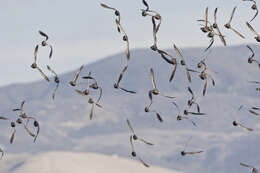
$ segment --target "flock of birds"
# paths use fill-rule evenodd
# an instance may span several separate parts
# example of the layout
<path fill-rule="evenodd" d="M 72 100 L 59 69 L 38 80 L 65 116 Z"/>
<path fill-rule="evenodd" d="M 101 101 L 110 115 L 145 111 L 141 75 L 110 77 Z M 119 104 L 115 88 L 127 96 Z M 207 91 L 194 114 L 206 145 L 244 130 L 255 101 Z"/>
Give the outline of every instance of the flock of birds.
<path fill-rule="evenodd" d="M 173 48 L 179 57 L 176 57 L 165 51 L 158 48 L 157 36 L 162 22 L 162 17 L 157 11 L 151 10 L 149 5 L 146 0 L 142 0 L 143 5 L 147 8 L 141 10 L 141 15 L 144 17 L 150 17 L 152 22 L 153 32 L 153 45 L 149 48 L 153 51 L 158 53 L 163 60 L 173 68 L 169 78 L 169 82 L 173 81 L 178 66 L 185 69 L 185 76 L 190 84 L 192 81 L 190 73 L 196 73 L 203 82 L 203 86 L 202 95 L 205 96 L 208 84 L 210 81 L 213 86 L 217 85 L 213 76 L 214 71 L 210 70 L 206 63 L 208 56 L 199 61 L 197 65 L 197 70 L 191 69 L 186 62 L 179 48 L 174 43 Z M 102 89 L 97 80 L 92 75 L 90 71 L 87 76 L 80 76 L 81 71 L 83 70 L 84 66 L 82 65 L 76 72 L 73 79 L 68 83 L 72 87 L 76 87 L 75 92 L 82 96 L 88 97 L 88 102 L 91 106 L 89 117 L 92 121 L 94 113 L 94 108 L 96 107 L 103 108 L 100 104 L 102 96 Z M 23 109 L 25 101 L 22 101 L 20 107 L 12 110 L 15 112 L 19 112 L 16 121 L 14 121 L 4 116 L 0 116 L 0 120 L 9 121 L 12 129 L 10 140 L 11 145 L 14 141 L 16 130 L 16 124 L 22 125 L 26 132 L 32 137 L 35 143 L 40 130 L 40 126 L 36 118 L 26 114 Z M 182 111 L 178 104 L 174 101 L 171 101 L 173 105 L 177 110 L 177 121 L 185 120 L 190 121 L 193 126 L 197 126 L 197 124 L 191 119 L 189 115 L 205 116 L 207 114 L 200 111 L 200 106 L 197 100 L 198 96 L 192 91 L 191 87 L 187 87 L 187 92 L 190 92 L 191 97 L 187 102 L 187 108 Z M 210 44 L 204 51 L 208 51 L 212 46 L 215 40 L 214 37 L 218 36 L 225 47 L 226 45 L 226 37 L 223 35 L 217 22 L 217 14 L 218 8 L 215 8 L 214 15 L 214 22 L 210 22 L 208 18 L 208 6 L 205 11 L 204 19 L 197 20 L 198 22 L 202 22 L 200 30 L 210 38 Z M 163 122 L 163 118 L 157 110 L 151 110 L 154 97 L 159 95 L 168 99 L 173 99 L 176 97 L 165 95 L 162 91 L 157 88 L 155 74 L 155 73 L 152 67 L 150 70 L 150 76 L 152 84 L 152 88 L 148 92 L 148 98 L 151 103 L 144 108 L 145 113 L 153 112 L 160 123 Z M 39 52 L 39 47 L 46 47 L 50 48 L 49 57 L 51 60 L 53 53 L 53 46 L 47 42 L 50 37 L 45 33 L 39 30 L 39 34 L 45 39 L 39 44 L 37 44 L 34 50 L 34 58 L 31 67 L 33 69 L 37 69 L 41 76 L 48 82 L 51 82 L 37 62 L 37 56 Z M 115 22 L 117 30 L 122 36 L 122 38 L 126 45 L 126 51 L 125 55 L 128 64 L 130 58 L 129 40 L 127 35 L 121 24 L 121 16 L 119 10 L 102 3 L 101 2 L 101 7 L 114 11 L 115 17 Z M 144 166 L 149 167 L 147 163 L 142 160 L 140 156 L 135 152 L 134 141 L 139 141 L 149 145 L 155 145 L 137 136 L 128 118 L 126 122 L 130 132 L 130 137 L 131 155 L 139 160 Z M 255 14 L 250 21 L 245 23 L 254 35 L 255 40 L 260 43 L 260 36 L 254 29 L 250 23 L 254 21 L 258 14 L 258 10 L 256 2 L 253 0 L 242 0 L 252 2 L 251 9 L 255 11 Z M 114 85 L 114 89 L 119 89 L 130 94 L 137 94 L 137 92 L 124 87 L 120 84 L 128 68 L 127 64 L 123 68 L 117 80 Z M 224 26 L 227 29 L 231 30 L 236 34 L 243 39 L 246 37 L 230 25 L 235 15 L 236 7 L 234 7 L 229 20 Z M 59 86 L 60 79 L 54 70 L 47 64 L 47 70 L 54 75 L 54 81 L 56 85 L 51 97 L 54 101 L 55 97 L 55 94 Z M 253 49 L 248 44 L 247 47 L 251 53 L 248 59 L 248 64 L 256 63 L 260 69 L 260 62 L 254 58 L 255 54 Z M 181 154 L 182 156 L 201 153 L 204 151 L 186 151 L 186 148 L 191 138 L 189 138 Z M 256 107 L 247 108 L 250 113 L 256 116 L 260 116 L 260 108 Z M 249 131 L 253 131 L 253 129 L 246 126 L 235 120 L 233 122 L 233 126 L 237 126 Z M 257 169 L 253 166 L 244 163 L 240 163 L 241 166 L 247 167 L 252 169 L 252 173 L 258 173 Z M 29 127 L 31 121 L 36 132 L 33 132 Z M 98 92 L 98 97 L 95 99 L 91 92 Z M 258 81 L 250 81 L 251 83 L 260 84 Z M 4 154 L 4 150 L 0 148 L 3 158 Z M 79 82 L 80 77 L 85 82 Z M 241 105 L 238 110 L 239 111 L 244 107 Z M 259 91 L 260 87 L 255 89 Z"/>

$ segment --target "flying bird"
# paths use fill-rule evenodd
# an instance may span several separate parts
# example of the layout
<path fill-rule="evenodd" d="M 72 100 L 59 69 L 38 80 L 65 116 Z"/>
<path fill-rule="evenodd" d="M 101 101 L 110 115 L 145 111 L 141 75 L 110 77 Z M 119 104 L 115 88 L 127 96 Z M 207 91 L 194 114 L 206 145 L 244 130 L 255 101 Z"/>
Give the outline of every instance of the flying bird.
<path fill-rule="evenodd" d="M 233 126 L 237 127 L 238 126 L 242 128 L 247 131 L 253 131 L 253 129 L 251 128 L 249 128 L 243 125 L 237 121 L 233 121 L 232 125 L 233 123 Z"/>
<path fill-rule="evenodd" d="M 260 64 L 258 60 L 254 59 L 254 56 L 255 54 L 252 48 L 248 45 L 246 45 L 249 50 L 250 50 L 252 54 L 253 55 L 249 56 L 248 61 L 249 64 L 253 63 L 253 62 L 257 64 L 260 69 Z"/>
<path fill-rule="evenodd" d="M 177 68 L 177 63 L 178 65 L 177 60 L 176 58 L 175 58 L 171 55 L 164 51 L 158 49 L 157 52 L 158 50 L 158 52 L 165 61 L 170 64 L 173 65 L 173 70 L 170 76 L 169 81 L 170 82 L 172 81 L 175 75 Z M 170 58 L 165 57 L 167 56 Z"/>
<path fill-rule="evenodd" d="M 76 83 L 80 73 L 84 67 L 84 65 L 82 65 L 76 72 L 72 81 L 69 82 L 70 85 L 74 87 L 78 84 Z"/>
<path fill-rule="evenodd" d="M 117 81 L 114 85 L 114 88 L 117 89 L 119 88 L 120 89 L 124 91 L 132 94 L 136 94 L 136 92 L 134 91 L 129 90 L 119 86 L 119 84 L 121 81 L 128 67 L 129 66 L 125 66 L 121 72 Z"/>
<path fill-rule="evenodd" d="M 58 76 L 52 68 L 48 65 L 47 64 L 47 68 L 53 75 L 54 73 L 55 78 L 54 76 L 54 81 L 56 84 L 56 86 L 53 92 L 52 97 L 53 101 L 55 99 L 55 95 L 57 90 L 59 86 L 60 80 Z"/>
<path fill-rule="evenodd" d="M 252 166 L 242 163 L 239 164 L 244 167 L 252 168 L 252 173 L 258 173 L 257 167 L 256 169 L 254 166 Z"/>
<path fill-rule="evenodd" d="M 154 72 L 152 68 L 150 70 L 150 76 L 152 81 L 153 89 L 149 91 L 149 96 L 150 94 L 150 93 L 154 95 L 160 95 L 164 97 L 165 97 L 172 99 L 176 97 L 174 97 L 165 95 L 159 91 L 157 87 L 156 86 L 155 80 L 154 77 Z"/>
<path fill-rule="evenodd" d="M 136 140 L 137 140 L 142 142 L 148 145 L 155 145 L 151 143 L 146 141 L 146 140 L 143 139 L 138 137 L 137 136 L 135 133 L 133 128 L 129 120 L 127 118 L 126 122 L 127 120 L 127 124 L 129 129 L 132 134 L 131 135 L 135 141 Z"/>
<path fill-rule="evenodd" d="M 192 106 L 192 105 L 196 105 L 197 108 L 197 112 L 200 113 L 200 107 L 196 100 L 198 99 L 195 97 L 195 95 L 190 87 L 188 87 L 188 90 L 192 97 L 188 100 L 187 104 L 190 109 Z"/>
<path fill-rule="evenodd" d="M 244 1 L 248 1 L 253 2 L 253 5 L 251 7 L 252 10 L 256 11 L 255 15 L 253 17 L 250 21 L 251 22 L 255 19 L 258 14 L 258 10 L 257 5 L 255 0 L 242 0 Z"/>
<path fill-rule="evenodd" d="M 36 64 L 37 58 L 37 57 L 39 45 L 36 45 L 34 52 L 34 60 L 32 66 L 31 64 L 31 68 L 35 69 L 36 67 L 37 69 L 37 62 Z"/>
<path fill-rule="evenodd" d="M 208 7 L 206 7 L 205 12 L 205 20 L 204 18 L 205 25 L 204 26 L 200 28 L 203 33 L 206 33 L 210 31 L 210 27 L 208 25 Z M 196 21 L 200 21 L 202 20 L 198 20 Z"/>
<path fill-rule="evenodd" d="M 178 105 L 174 102 L 172 102 L 173 104 L 177 109 L 178 110 L 177 121 L 180 121 L 184 119 L 188 120 L 195 126 L 197 126 L 195 122 L 190 119 L 190 118 L 186 116 L 182 116 L 182 114 Z"/>
<path fill-rule="evenodd" d="M 16 121 L 17 125 L 18 124 L 24 125 L 23 126 L 26 131 L 30 136 L 35 137 L 35 133 L 34 135 L 28 128 L 26 124 L 24 124 L 22 119 L 20 118 L 19 117 Z"/>
<path fill-rule="evenodd" d="M 236 30 L 231 26 L 231 22 L 233 18 L 235 11 L 237 7 L 234 7 L 232 11 L 231 17 L 230 18 L 228 22 L 228 24 L 227 22 L 224 26 L 228 29 L 231 29 L 233 31 L 242 38 L 245 38 L 241 33 Z"/>
<path fill-rule="evenodd" d="M 180 64 L 181 62 L 181 65 L 185 67 L 186 73 L 187 78 L 189 82 L 191 82 L 191 78 L 190 74 L 188 70 L 188 67 L 185 61 L 183 56 L 180 51 L 178 47 L 177 49 L 177 47 L 174 43 L 174 49 L 177 53 L 181 59 Z"/>
<path fill-rule="evenodd" d="M 90 118 L 90 120 L 92 120 L 94 112 L 94 107 L 95 105 L 100 108 L 102 108 L 102 106 L 96 102 L 94 100 L 90 95 L 89 98 L 88 103 L 91 104 Z"/>
<path fill-rule="evenodd" d="M 153 44 L 150 48 L 152 49 L 150 50 L 157 51 L 158 47 L 157 46 L 157 34 L 161 25 L 162 21 L 162 18 L 160 14 L 154 10 L 150 10 L 149 7 L 148 3 L 145 1 L 143 1 L 143 3 L 146 7 L 146 9 L 141 9 L 142 13 L 142 15 L 143 17 L 150 16 L 152 21 L 153 29 Z"/>
<path fill-rule="evenodd" d="M 213 77 L 210 73 L 211 72 L 205 63 L 206 62 L 201 61 L 201 62 L 203 65 L 204 69 L 200 72 L 195 70 L 189 69 L 190 72 L 194 72 L 199 74 L 200 79 L 204 81 L 203 92 L 203 96 L 205 96 L 207 87 L 207 82 L 208 78 L 211 79 L 213 87 L 214 85 L 215 87 L 215 81 Z M 201 68 L 200 66 L 197 67 Z"/>
<path fill-rule="evenodd" d="M 121 22 L 120 18 L 121 19 L 119 10 L 116 9 L 105 4 L 101 3 L 101 5 L 100 3 L 101 7 L 108 9 L 113 10 L 117 18 L 115 21 L 116 23 L 117 29 L 119 33 L 122 33 L 123 37 L 123 41 L 127 42 L 126 43 L 126 56 L 127 60 L 130 60 L 130 55 L 129 44 L 129 40 L 127 35 L 120 22 Z"/>
<path fill-rule="evenodd" d="M 135 151 L 133 143 L 133 137 L 131 134 L 130 139 L 130 143 L 132 151 L 131 153 L 132 157 L 137 158 L 145 167 L 149 167 L 149 165 L 147 164 L 139 157 Z"/>
<path fill-rule="evenodd" d="M 160 122 L 163 122 L 162 116 L 156 111 L 154 110 L 150 110 L 151 103 L 150 105 L 145 107 L 145 111 L 146 113 L 151 112 L 155 113 L 155 114 L 157 118 Z"/>
<path fill-rule="evenodd" d="M 225 46 L 226 46 L 226 42 L 224 37 L 221 32 L 217 24 L 217 12 L 218 8 L 215 8 L 214 15 L 214 22 L 212 26 L 213 26 L 213 28 L 217 30 L 217 33 L 221 41 L 224 45 Z"/>
<path fill-rule="evenodd" d="M 16 131 L 16 126 L 15 122 L 12 121 L 10 125 L 12 126 L 10 127 L 14 130 L 13 131 L 11 134 L 10 140 L 10 144 L 12 144 L 13 143 Z"/>
<path fill-rule="evenodd" d="M 16 126 L 15 122 L 10 120 L 10 119 L 3 116 L 0 116 L 0 120 L 9 121 L 11 121 L 10 125 L 13 130 L 12 131 L 11 136 L 9 142 L 10 140 L 10 144 L 12 144 L 13 143 L 16 131 Z"/>
<path fill-rule="evenodd" d="M 86 79 L 88 80 L 88 87 L 94 89 L 95 90 L 97 90 L 98 88 L 99 92 L 99 98 L 97 100 L 97 104 L 99 102 L 102 96 L 102 88 L 98 85 L 97 80 L 93 77 L 91 75 L 91 71 L 88 76 L 85 76 L 81 78 Z M 91 84 L 90 85 L 89 80 L 90 80 L 92 80 L 95 82 Z M 88 88 L 85 90 L 85 93 L 88 94 Z"/>
<path fill-rule="evenodd" d="M 39 34 L 44 37 L 45 37 L 45 40 L 42 41 L 41 44 L 44 48 L 46 46 L 50 47 L 49 59 L 50 58 L 51 58 L 53 53 L 53 49 L 52 45 L 48 44 L 47 41 L 49 38 L 47 34 L 39 30 Z"/>
<path fill-rule="evenodd" d="M 246 22 L 246 23 L 248 27 L 251 31 L 252 32 L 257 36 L 254 37 L 257 42 L 260 42 L 260 36 L 248 22 Z"/>
<path fill-rule="evenodd" d="M 192 138 L 191 136 L 186 143 L 183 151 L 181 151 L 181 155 L 184 156 L 188 154 L 190 155 L 202 153 L 204 151 L 196 151 L 192 152 L 188 151 L 187 153 L 186 149 L 188 144 Z"/>

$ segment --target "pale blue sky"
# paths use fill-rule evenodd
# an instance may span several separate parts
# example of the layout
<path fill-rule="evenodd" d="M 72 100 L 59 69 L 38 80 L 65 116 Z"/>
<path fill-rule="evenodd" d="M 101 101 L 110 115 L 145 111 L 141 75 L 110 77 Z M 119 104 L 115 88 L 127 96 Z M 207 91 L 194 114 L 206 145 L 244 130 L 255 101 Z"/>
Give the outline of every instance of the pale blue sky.
<path fill-rule="evenodd" d="M 54 45 L 54 49 L 53 60 L 49 61 L 48 57 L 48 52 L 44 49 L 40 49 L 39 62 L 44 69 L 47 63 L 52 65 L 59 74 L 77 68 L 82 64 L 95 61 L 105 57 L 125 50 L 125 46 L 116 30 L 114 14 L 109 10 L 100 7 L 100 2 L 105 3 L 119 9 L 122 17 L 122 24 L 128 35 L 130 42 L 130 48 L 146 48 L 151 46 L 152 42 L 152 26 L 150 18 L 143 18 L 140 13 L 140 9 L 144 7 L 141 0 L 109 0 L 97 1 L 79 0 L 75 1 L 67 0 L 9 0 L 7 1 L 0 1 L 0 15 L 1 27 L 0 52 L 1 56 L 0 73 L 8 75 L 1 75 L 0 80 L 0 85 L 4 85 L 16 82 L 26 82 L 41 79 L 40 75 L 35 71 L 30 68 L 33 57 L 33 52 L 35 44 L 41 41 L 42 37 L 38 33 L 38 29 L 46 32 L 50 37 L 49 42 Z M 181 1 L 167 0 L 147 0 L 151 8 L 159 12 L 162 16 L 163 20 L 158 36 L 158 40 L 160 48 L 170 48 L 174 42 L 180 47 L 199 47 L 208 45 L 209 39 L 199 30 L 199 26 L 196 20 L 203 17 L 206 6 L 209 6 L 209 12 L 212 18 L 215 7 L 219 7 L 218 16 L 218 20 L 223 34 L 227 36 L 228 45 L 232 45 L 250 43 L 255 43 L 252 35 L 245 24 L 255 13 L 250 9 L 252 3 L 244 2 L 241 0 L 194 0 Z M 234 33 L 223 28 L 223 24 L 227 21 L 234 6 L 238 6 L 232 25 L 248 37 L 244 40 L 235 35 Z M 256 30 L 260 32 L 260 15 L 252 23 Z M 218 38 L 215 45 L 221 45 Z"/>

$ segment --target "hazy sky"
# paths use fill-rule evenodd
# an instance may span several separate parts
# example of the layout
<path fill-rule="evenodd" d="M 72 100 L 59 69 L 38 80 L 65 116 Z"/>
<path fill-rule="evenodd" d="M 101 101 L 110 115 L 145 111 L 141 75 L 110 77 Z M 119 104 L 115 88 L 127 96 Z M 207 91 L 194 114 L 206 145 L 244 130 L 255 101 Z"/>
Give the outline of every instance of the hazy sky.
<path fill-rule="evenodd" d="M 101 2 L 112 6 L 120 10 L 122 18 L 121 22 L 127 33 L 130 41 L 130 48 L 149 48 L 152 44 L 152 26 L 150 17 L 143 18 L 139 9 L 144 8 L 141 0 L 109 0 L 97 1 L 79 0 L 75 1 L 67 0 L 9 0 L 7 1 L 0 1 L 0 12 L 1 30 L 0 49 L 1 59 L 0 70 L 1 74 L 0 81 L 0 85 L 4 85 L 16 82 L 26 82 L 41 79 L 40 75 L 35 71 L 30 68 L 33 58 L 33 53 L 35 45 L 41 42 L 42 38 L 38 33 L 38 30 L 42 30 L 48 34 L 50 38 L 49 43 L 53 44 L 54 48 L 53 60 L 48 60 L 48 48 L 41 48 L 39 54 L 39 65 L 46 70 L 46 64 L 50 64 L 59 74 L 77 68 L 82 64 L 95 61 L 105 57 L 125 50 L 125 45 L 121 39 L 121 35 L 117 33 L 115 23 L 115 17 L 112 11 L 100 7 Z M 210 40 L 199 30 L 200 26 L 196 20 L 203 17 L 206 6 L 208 6 L 211 19 L 212 20 L 214 8 L 219 6 L 218 17 L 219 24 L 223 33 L 226 37 L 228 45 L 241 44 L 255 42 L 252 35 L 245 24 L 255 14 L 250 8 L 252 3 L 239 0 L 190 0 L 186 1 L 168 0 L 147 0 L 151 8 L 156 10 L 161 14 L 163 21 L 158 34 L 158 44 L 160 48 L 170 48 L 174 42 L 180 47 L 194 47 L 207 46 Z M 244 34 L 247 38 L 243 40 L 230 31 L 223 28 L 223 26 L 229 18 L 232 10 L 234 6 L 238 6 L 232 25 Z M 260 32 L 260 15 L 251 24 Z M 215 45 L 220 45 L 218 38 Z"/>

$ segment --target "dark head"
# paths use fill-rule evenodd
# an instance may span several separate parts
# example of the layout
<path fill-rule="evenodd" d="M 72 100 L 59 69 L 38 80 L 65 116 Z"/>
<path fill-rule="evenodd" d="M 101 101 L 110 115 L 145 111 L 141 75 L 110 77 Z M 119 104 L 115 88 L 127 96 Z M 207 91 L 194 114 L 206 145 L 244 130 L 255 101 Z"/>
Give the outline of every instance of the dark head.
<path fill-rule="evenodd" d="M 19 115 L 19 117 L 25 119 L 23 118 L 27 118 L 27 117 L 26 113 L 23 113 Z"/>
<path fill-rule="evenodd" d="M 34 127 L 38 127 L 39 125 L 40 124 L 36 121 L 34 121 Z"/>
<path fill-rule="evenodd" d="M 42 43 L 42 46 L 46 46 L 47 44 L 47 42 L 46 41 L 42 41 L 41 45 Z"/>
<path fill-rule="evenodd" d="M 148 107 L 145 107 L 144 111 L 145 109 L 145 112 L 149 112 L 150 111 Z"/>
<path fill-rule="evenodd" d="M 11 122 L 11 127 L 14 128 L 15 126 L 15 122 Z"/>
<path fill-rule="evenodd" d="M 198 68 L 202 68 L 202 63 L 200 61 L 197 65 Z"/>
<path fill-rule="evenodd" d="M 203 33 L 207 33 L 209 31 L 205 28 L 207 27 L 202 27 L 200 28 Z"/>
<path fill-rule="evenodd" d="M 231 27 L 232 26 L 228 23 L 224 25 L 227 29 L 230 29 Z"/>
<path fill-rule="evenodd" d="M 123 37 L 123 41 L 128 41 L 128 39 L 127 35 L 124 35 Z"/>
<path fill-rule="evenodd" d="M 185 151 L 181 151 L 181 155 L 184 156 L 186 155 Z"/>
<path fill-rule="evenodd" d="M 116 17 L 117 16 L 121 15 L 120 14 L 120 13 L 117 9 L 115 12 Z"/>
<path fill-rule="evenodd" d="M 37 69 L 37 64 L 35 63 L 34 62 L 31 66 L 31 68 L 35 69 L 36 67 Z"/>
<path fill-rule="evenodd" d="M 92 98 L 89 98 L 88 103 L 93 104 L 94 102 Z"/>
<path fill-rule="evenodd" d="M 235 121 L 233 121 L 233 126 L 237 126 L 239 124 Z"/>
<path fill-rule="evenodd" d="M 142 11 L 142 15 L 143 17 L 147 16 L 147 13 L 144 11 Z"/>
<path fill-rule="evenodd" d="M 192 104 L 192 100 L 188 100 L 187 104 L 189 105 L 187 106 L 191 106 Z"/>
<path fill-rule="evenodd" d="M 157 14 L 154 16 L 156 20 L 160 20 L 161 18 L 162 17 L 158 14 Z"/>
<path fill-rule="evenodd" d="M 213 38 L 214 37 L 214 33 L 213 32 L 209 32 L 207 36 L 210 38 Z"/>
<path fill-rule="evenodd" d="M 75 85 L 76 87 L 76 83 L 72 81 L 70 81 L 69 84 L 74 87 Z"/>
<path fill-rule="evenodd" d="M 257 42 L 260 42 L 260 37 L 258 36 L 255 37 L 255 38 Z"/>
<path fill-rule="evenodd" d="M 179 61 L 181 62 L 181 65 L 185 65 L 185 61 L 183 60 Z"/>
<path fill-rule="evenodd" d="M 152 49 L 150 50 L 157 51 L 157 47 L 154 45 L 150 47 Z"/>
<path fill-rule="evenodd" d="M 16 123 L 21 124 L 22 124 L 22 119 L 18 118 L 16 121 Z"/>
<path fill-rule="evenodd" d="M 184 110 L 184 114 L 187 115 L 188 115 L 188 111 L 186 110 Z"/>
<path fill-rule="evenodd" d="M 253 59 L 252 58 L 248 58 L 248 63 L 250 63 L 250 65 L 253 61 Z"/>
<path fill-rule="evenodd" d="M 257 8 L 256 4 L 253 4 L 251 8 L 251 9 L 256 10 L 257 10 Z"/>
<path fill-rule="evenodd" d="M 182 119 L 182 118 L 179 114 L 177 117 L 177 121 L 183 120 Z"/>
<path fill-rule="evenodd" d="M 156 89 L 156 88 L 152 90 L 152 94 L 157 95 L 160 93 L 158 89 Z"/>
<path fill-rule="evenodd" d="M 215 28 L 217 28 L 217 24 L 215 23 L 213 23 L 213 28 L 217 29 Z"/>
<path fill-rule="evenodd" d="M 95 84 L 90 85 L 90 88 L 97 89 L 99 88 L 97 84 L 98 83 L 93 83 Z"/>
<path fill-rule="evenodd" d="M 115 83 L 114 86 L 114 88 L 118 89 L 118 87 L 119 87 L 117 83 Z"/>
<path fill-rule="evenodd" d="M 58 77 L 55 77 L 54 79 L 55 83 L 59 83 L 60 81 Z"/>
<path fill-rule="evenodd" d="M 206 78 L 206 74 L 204 73 L 202 73 L 198 76 L 203 80 L 207 79 Z"/>
<path fill-rule="evenodd" d="M 89 94 L 89 90 L 87 89 L 83 91 L 84 95 L 88 95 Z"/>
<path fill-rule="evenodd" d="M 139 139 L 138 138 L 134 133 L 133 138 L 135 140 Z"/>
<path fill-rule="evenodd" d="M 132 151 L 131 155 L 134 157 L 136 157 L 136 152 Z"/>

